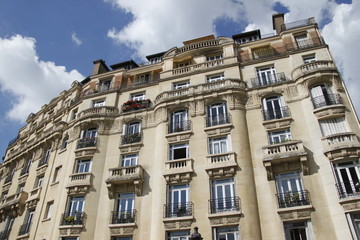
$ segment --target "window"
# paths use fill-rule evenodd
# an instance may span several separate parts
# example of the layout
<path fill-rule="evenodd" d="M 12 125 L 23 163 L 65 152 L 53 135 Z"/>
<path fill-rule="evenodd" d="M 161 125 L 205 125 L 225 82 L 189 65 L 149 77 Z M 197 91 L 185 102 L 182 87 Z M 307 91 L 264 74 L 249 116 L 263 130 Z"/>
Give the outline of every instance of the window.
<path fill-rule="evenodd" d="M 176 231 L 172 232 L 167 232 L 167 240 L 188 240 L 190 235 L 190 231 Z"/>
<path fill-rule="evenodd" d="M 103 99 L 101 100 L 94 100 L 93 103 L 93 107 L 100 107 L 105 106 L 105 100 Z"/>
<path fill-rule="evenodd" d="M 87 159 L 83 160 L 77 160 L 76 166 L 75 173 L 83 173 L 90 172 L 91 170 L 91 159 Z"/>
<path fill-rule="evenodd" d="M 69 205 L 68 208 L 66 216 L 71 216 L 80 218 L 81 213 L 84 211 L 85 197 L 83 196 L 73 196 L 75 197 L 70 197 Z"/>
<path fill-rule="evenodd" d="M 71 116 L 70 120 L 73 120 L 77 118 L 78 109 L 74 109 L 71 114 Z"/>
<path fill-rule="evenodd" d="M 150 73 L 145 73 L 143 74 L 137 75 L 136 79 L 134 83 L 136 85 L 144 84 L 149 82 L 150 80 Z"/>
<path fill-rule="evenodd" d="M 213 230 L 215 238 L 215 240 L 239 240 L 239 236 L 238 227 L 234 226 L 235 227 L 222 227 L 214 228 Z"/>
<path fill-rule="evenodd" d="M 97 137 L 97 128 L 88 128 L 90 129 L 83 130 L 81 136 L 81 138 L 93 139 Z"/>
<path fill-rule="evenodd" d="M 294 222 L 285 222 L 284 225 L 285 239 L 288 240 L 311 240 L 312 238 L 312 229 L 311 222 L 309 221 L 298 221 Z"/>
<path fill-rule="evenodd" d="M 99 82 L 99 91 L 101 92 L 109 90 L 111 86 L 111 79 L 107 80 L 103 80 Z"/>
<path fill-rule="evenodd" d="M 234 180 L 232 179 L 225 179 L 221 180 L 212 180 L 211 185 L 211 190 L 210 211 L 212 213 L 219 213 L 227 211 L 238 211 L 239 209 L 239 203 L 236 197 L 235 198 L 235 193 Z"/>
<path fill-rule="evenodd" d="M 139 122 L 132 122 L 134 123 L 124 124 L 123 127 L 123 132 L 122 141 L 121 139 L 122 144 L 129 144 L 139 142 L 141 142 L 141 123 Z"/>
<path fill-rule="evenodd" d="M 49 201 L 51 202 L 47 202 L 46 208 L 45 212 L 44 219 L 50 219 L 52 214 L 54 203 L 54 201 Z"/>
<path fill-rule="evenodd" d="M 220 54 L 209 56 L 206 57 L 206 61 L 211 61 L 218 60 L 223 58 L 223 54 L 221 52 Z"/>
<path fill-rule="evenodd" d="M 299 49 L 303 49 L 311 46 L 310 42 L 307 36 L 307 34 L 303 34 L 301 35 L 295 36 L 295 39 L 297 46 Z"/>
<path fill-rule="evenodd" d="M 230 123 L 230 121 L 227 111 L 226 103 L 215 103 L 217 104 L 210 105 L 208 108 L 206 122 L 206 126 L 208 127 L 225 124 Z"/>
<path fill-rule="evenodd" d="M 37 166 L 41 166 L 47 164 L 50 157 L 51 149 L 49 148 L 45 150 L 43 154 L 43 158 L 39 161 L 39 165 Z"/>
<path fill-rule="evenodd" d="M 360 160 L 358 159 L 359 160 L 348 161 L 336 163 L 333 164 L 338 188 L 339 192 L 341 198 L 358 195 L 360 194 Z"/>
<path fill-rule="evenodd" d="M 189 201 L 189 185 L 174 185 L 169 187 L 168 203 L 166 206 L 166 212 L 165 214 L 167 218 L 172 217 L 177 217 L 188 216 L 192 214 L 192 211 L 191 206 L 188 201 Z"/>
<path fill-rule="evenodd" d="M 61 146 L 61 149 L 66 149 L 68 144 L 69 138 L 69 136 L 67 135 L 63 138 Z"/>
<path fill-rule="evenodd" d="M 112 240 L 132 240 L 132 237 L 128 236 L 129 237 L 113 237 Z"/>
<path fill-rule="evenodd" d="M 152 64 L 158 63 L 162 61 L 164 59 L 161 57 L 156 57 L 149 59 L 149 63 Z"/>
<path fill-rule="evenodd" d="M 269 144 L 275 144 L 282 143 L 288 141 L 290 141 L 292 139 L 292 135 L 291 134 L 290 129 L 286 129 L 284 130 L 268 132 L 268 136 Z"/>
<path fill-rule="evenodd" d="M 323 136 L 327 136 L 340 133 L 348 132 L 347 123 L 346 125 L 345 118 L 343 117 L 339 118 L 334 118 L 330 119 L 322 120 L 319 121 Z"/>
<path fill-rule="evenodd" d="M 285 104 L 282 96 L 271 96 L 273 97 L 268 97 L 263 99 L 263 102 L 264 118 L 266 120 L 278 119 L 282 118 L 290 116 L 289 115 L 287 108 L 286 109 Z"/>
<path fill-rule="evenodd" d="M 58 182 L 59 182 L 60 178 L 60 177 L 62 166 L 58 166 L 60 167 L 56 167 L 54 172 L 53 179 L 53 183 Z"/>
<path fill-rule="evenodd" d="M 189 147 L 188 143 L 184 143 L 186 144 L 178 144 L 170 145 L 170 157 L 169 155 L 170 160 L 175 160 L 180 159 L 189 158 Z"/>
<path fill-rule="evenodd" d="M 304 64 L 311 63 L 311 62 L 315 62 L 316 60 L 315 54 L 310 54 L 312 55 L 308 55 L 302 56 Z"/>
<path fill-rule="evenodd" d="M 145 99 L 145 93 L 141 92 L 143 93 L 137 93 L 131 94 L 131 100 L 136 101 L 146 100 Z"/>
<path fill-rule="evenodd" d="M 270 66 L 266 67 L 256 68 L 257 80 L 256 85 L 262 86 L 270 84 L 275 83 L 277 79 L 276 78 L 276 72 L 274 66 Z"/>
<path fill-rule="evenodd" d="M 186 81 L 184 81 L 173 83 L 173 90 L 175 90 L 189 87 L 190 81 L 188 80 Z"/>
<path fill-rule="evenodd" d="M 182 61 L 184 62 L 175 63 L 175 67 L 178 68 L 186 67 L 187 66 L 191 65 L 191 62 L 189 61 Z"/>
<path fill-rule="evenodd" d="M 280 174 L 276 175 L 275 179 L 277 190 L 277 195 L 280 208 L 291 207 L 295 206 L 308 205 L 309 201 L 308 196 L 304 190 L 300 172 L 294 172 L 290 173 Z"/>
<path fill-rule="evenodd" d="M 315 109 L 321 107 L 330 105 L 339 104 L 340 103 L 340 99 L 336 95 L 332 93 L 331 85 L 327 83 L 322 83 L 324 84 L 317 85 L 311 88 L 310 91 L 312 101 Z"/>
<path fill-rule="evenodd" d="M 188 111 L 186 110 L 178 110 L 180 111 L 173 112 L 170 117 L 169 132 L 169 133 L 180 132 L 190 130 L 190 123 L 188 119 Z"/>
<path fill-rule="evenodd" d="M 19 186 L 18 184 L 17 193 L 18 193 L 22 192 L 24 188 L 25 184 L 20 184 Z"/>
<path fill-rule="evenodd" d="M 1 200 L 5 200 L 6 199 L 8 195 L 8 191 L 3 191 L 5 192 L 2 192 L 1 196 Z"/>
<path fill-rule="evenodd" d="M 29 210 L 27 213 L 26 218 L 25 216 L 25 220 L 23 224 L 23 226 L 22 224 L 20 228 L 19 235 L 21 235 L 28 234 L 30 231 L 30 229 L 32 222 L 35 211 L 36 210 Z"/>
<path fill-rule="evenodd" d="M 125 125 L 125 135 L 131 135 L 140 133 L 141 129 L 141 123 L 139 122 L 135 122 Z"/>
<path fill-rule="evenodd" d="M 122 162 L 121 166 L 124 167 L 133 166 L 137 165 L 138 157 L 138 155 L 126 155 L 122 157 Z"/>
<path fill-rule="evenodd" d="M 349 223 L 350 229 L 353 236 L 353 239 L 360 239 L 360 213 L 358 212 L 354 212 L 350 213 L 347 213 L 346 216 Z"/>
<path fill-rule="evenodd" d="M 29 173 L 30 168 L 32 161 L 31 157 L 30 159 L 27 160 L 24 167 L 22 169 L 20 175 L 21 176 L 25 174 Z"/>
<path fill-rule="evenodd" d="M 114 223 L 131 223 L 135 221 L 134 204 L 135 194 L 133 193 L 122 193 L 124 194 L 119 194 L 118 197 L 116 205 L 116 211 L 114 215 L 113 222 Z"/>
<path fill-rule="evenodd" d="M 221 81 L 219 80 L 224 80 L 224 74 L 223 73 L 215 75 L 207 76 L 207 81 L 208 83 L 212 82 Z"/>
<path fill-rule="evenodd" d="M 6 216 L 4 227 L 2 233 L 4 238 L 2 239 L 8 239 L 9 236 L 12 229 L 13 224 L 14 220 L 14 217 L 12 216 Z"/>
<path fill-rule="evenodd" d="M 36 179 L 35 185 L 34 188 L 38 188 L 42 187 L 43 182 L 44 178 L 44 176 L 38 176 Z"/>
<path fill-rule="evenodd" d="M 218 138 L 213 138 L 209 139 L 209 153 L 212 154 L 217 154 L 229 152 L 230 147 L 229 149 L 228 137 L 222 137 Z"/>
<path fill-rule="evenodd" d="M 253 59 L 255 60 L 262 59 L 274 56 L 275 54 L 274 49 L 269 45 L 267 46 L 254 48 L 252 49 L 251 50 L 253 54 Z"/>

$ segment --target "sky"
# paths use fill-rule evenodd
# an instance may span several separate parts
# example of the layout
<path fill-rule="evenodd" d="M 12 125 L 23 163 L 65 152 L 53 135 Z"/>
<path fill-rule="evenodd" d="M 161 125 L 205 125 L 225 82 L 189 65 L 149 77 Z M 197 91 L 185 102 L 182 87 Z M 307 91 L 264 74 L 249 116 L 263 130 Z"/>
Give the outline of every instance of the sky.
<path fill-rule="evenodd" d="M 216 36 L 230 36 L 246 31 L 260 29 L 262 34 L 273 33 L 272 24 L 272 14 L 280 12 L 285 13 L 285 22 L 289 22 L 314 17 L 318 23 L 323 36 L 330 49 L 347 87 L 357 112 L 360 113 L 360 94 L 356 94 L 360 86 L 360 67 L 358 61 L 360 46 L 357 41 L 360 37 L 360 0 L 304 0 L 300 1 L 286 0 L 154 0 L 150 1 L 143 0 L 0 0 L 0 157 L 4 155 L 10 140 L 16 137 L 20 128 L 26 124 L 26 119 L 30 113 L 39 111 L 41 107 L 64 90 L 69 89 L 74 80 L 80 81 L 91 74 L 94 60 L 103 59 L 109 65 L 132 59 L 139 63 L 145 62 L 145 56 L 164 51 L 176 46 L 181 47 L 183 41 L 212 34 Z"/>

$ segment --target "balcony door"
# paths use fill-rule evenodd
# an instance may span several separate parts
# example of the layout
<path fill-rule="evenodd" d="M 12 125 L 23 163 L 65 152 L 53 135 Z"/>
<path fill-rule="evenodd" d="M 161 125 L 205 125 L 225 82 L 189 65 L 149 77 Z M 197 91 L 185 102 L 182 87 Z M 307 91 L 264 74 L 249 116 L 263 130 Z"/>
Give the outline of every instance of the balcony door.
<path fill-rule="evenodd" d="M 284 105 L 282 96 L 272 96 L 274 97 L 270 97 L 266 98 L 263 100 L 265 115 L 266 120 L 277 119 L 284 117 L 283 108 Z"/>
<path fill-rule="evenodd" d="M 276 72 L 274 66 L 269 66 L 271 67 L 267 67 L 259 68 L 255 71 L 257 72 L 258 84 L 261 86 L 267 85 L 272 83 L 276 81 Z"/>
<path fill-rule="evenodd" d="M 310 91 L 312 100 L 315 108 L 326 106 L 332 103 L 330 98 L 332 94 L 331 85 L 326 83 L 325 83 L 323 84 L 322 84 L 312 87 Z"/>
<path fill-rule="evenodd" d="M 276 175 L 275 181 L 276 181 L 277 192 L 279 204 L 280 207 L 288 207 L 308 204 L 306 197 L 303 190 L 304 190 L 303 186 L 300 172 L 294 172 L 292 173 L 280 174 Z"/>
<path fill-rule="evenodd" d="M 171 210 L 172 214 L 174 214 L 178 216 L 181 216 L 186 215 L 187 211 L 187 203 L 189 200 L 189 186 L 187 185 L 175 185 L 170 187 L 170 198 Z"/>
<path fill-rule="evenodd" d="M 212 212 L 220 212 L 234 209 L 235 205 L 235 201 L 234 198 L 235 196 L 234 183 L 233 179 L 225 179 L 223 180 L 214 180 L 212 183 L 212 208 Z"/>
<path fill-rule="evenodd" d="M 209 126 L 213 126 L 227 123 L 227 114 L 226 103 L 216 103 L 218 104 L 214 104 L 208 107 L 208 119 L 209 121 L 207 125 Z"/>
<path fill-rule="evenodd" d="M 355 194 L 360 193 L 360 165 L 359 160 L 355 160 L 357 161 L 351 161 L 339 163 L 334 164 L 335 170 L 336 179 L 338 183 L 339 190 L 342 196 L 343 197 L 347 197 L 346 196 Z"/>
<path fill-rule="evenodd" d="M 188 129 L 187 127 L 188 121 L 187 123 L 188 117 L 188 112 L 185 110 L 179 110 L 181 111 L 177 111 L 171 114 L 171 132 L 178 132 L 183 131 Z"/>
<path fill-rule="evenodd" d="M 139 134 L 141 129 L 141 125 L 140 122 L 133 122 L 135 123 L 131 123 L 127 125 L 126 134 L 127 135 Z"/>
<path fill-rule="evenodd" d="M 83 196 L 79 196 L 77 197 L 72 197 L 70 201 L 69 216 L 75 216 L 83 212 L 84 211 L 85 197 Z"/>
<path fill-rule="evenodd" d="M 82 137 L 83 135 L 83 138 L 93 139 L 97 137 L 97 128 L 90 128 L 84 131 L 83 132 Z"/>
<path fill-rule="evenodd" d="M 128 220 L 133 217 L 134 203 L 135 196 L 134 193 L 125 193 L 123 194 L 119 194 L 117 203 L 118 219 Z"/>

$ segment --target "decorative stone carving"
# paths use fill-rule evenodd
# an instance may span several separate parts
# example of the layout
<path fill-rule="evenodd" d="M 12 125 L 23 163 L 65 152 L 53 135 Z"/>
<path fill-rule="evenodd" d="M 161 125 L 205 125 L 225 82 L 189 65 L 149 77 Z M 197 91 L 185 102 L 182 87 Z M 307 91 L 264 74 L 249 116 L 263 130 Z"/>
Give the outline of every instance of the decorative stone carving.
<path fill-rule="evenodd" d="M 172 229 L 174 230 L 175 229 L 179 230 L 184 229 L 190 228 L 194 219 L 193 218 L 191 215 L 190 217 L 186 217 L 186 219 L 167 219 L 163 221 L 165 229 L 169 230 Z"/>
<path fill-rule="evenodd" d="M 302 206 L 290 208 L 280 209 L 278 211 L 279 217 L 280 215 L 281 220 L 285 221 L 292 220 L 307 219 L 311 218 L 311 214 L 314 210 L 314 208 L 310 205 L 308 206 Z"/>

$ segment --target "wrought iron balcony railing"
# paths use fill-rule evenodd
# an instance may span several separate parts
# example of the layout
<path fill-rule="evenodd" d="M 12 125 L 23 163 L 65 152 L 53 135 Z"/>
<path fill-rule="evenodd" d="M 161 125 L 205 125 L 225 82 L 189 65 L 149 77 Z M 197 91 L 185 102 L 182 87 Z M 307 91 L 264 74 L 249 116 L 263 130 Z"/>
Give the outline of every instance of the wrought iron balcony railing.
<path fill-rule="evenodd" d="M 86 216 L 85 212 L 70 212 L 62 214 L 61 223 L 59 224 L 64 225 L 82 225 L 84 222 L 85 214 Z"/>
<path fill-rule="evenodd" d="M 240 198 L 237 196 L 233 197 L 222 198 L 210 199 L 209 202 L 209 210 L 210 214 L 214 214 L 226 212 L 240 211 Z"/>
<path fill-rule="evenodd" d="M 90 147 L 94 147 L 96 146 L 97 138 L 81 138 L 83 139 L 79 139 L 77 143 L 77 149 Z"/>
<path fill-rule="evenodd" d="M 308 191 L 307 190 L 303 190 L 301 191 L 291 191 L 283 193 L 277 194 L 276 195 L 278 200 L 278 204 L 279 208 L 283 208 L 294 207 L 299 206 L 310 205 L 310 196 Z"/>
<path fill-rule="evenodd" d="M 337 94 L 329 94 L 320 96 L 317 97 L 313 97 L 312 99 L 313 105 L 315 109 L 326 106 L 334 105 L 338 104 L 342 104 L 342 102 L 340 96 Z"/>
<path fill-rule="evenodd" d="M 142 133 L 140 132 L 141 133 L 137 133 L 122 135 L 121 138 L 121 145 L 129 144 L 134 143 L 141 142 L 142 137 Z"/>
<path fill-rule="evenodd" d="M 336 184 L 336 186 L 338 190 L 340 198 L 344 198 L 351 197 L 360 196 L 360 182 L 346 181 L 348 182 L 340 182 Z"/>
<path fill-rule="evenodd" d="M 164 218 L 172 218 L 188 216 L 192 216 L 193 212 L 193 203 L 191 202 L 185 202 L 181 203 L 169 203 L 164 205 Z"/>
<path fill-rule="evenodd" d="M 31 222 L 29 223 L 25 223 L 20 226 L 19 233 L 18 235 L 20 236 L 21 235 L 28 234 L 30 232 Z"/>
<path fill-rule="evenodd" d="M 151 102 L 148 98 L 147 100 L 131 100 L 124 103 L 121 108 L 122 112 L 129 112 L 138 110 L 142 109 L 146 109 L 150 107 Z"/>
<path fill-rule="evenodd" d="M 133 210 L 123 211 L 112 211 L 111 214 L 111 224 L 119 224 L 130 223 L 134 223 L 135 221 L 136 214 L 136 210 L 134 208 Z"/>
<path fill-rule="evenodd" d="M 186 120 L 178 122 L 168 124 L 168 133 L 173 133 L 187 131 L 191 130 L 191 120 Z"/>
<path fill-rule="evenodd" d="M 286 117 L 290 117 L 290 112 L 289 108 L 285 106 L 285 107 L 276 108 L 271 110 L 263 110 L 264 119 L 265 121 L 269 120 L 285 118 Z"/>
<path fill-rule="evenodd" d="M 231 115 L 229 114 L 225 114 L 227 115 L 221 115 L 209 116 L 205 117 L 206 123 L 206 127 L 210 127 L 219 125 L 228 124 L 231 122 Z"/>
<path fill-rule="evenodd" d="M 275 84 L 287 81 L 287 78 L 286 78 L 284 73 L 282 72 L 280 73 L 273 74 L 259 75 L 258 77 L 254 78 L 251 79 L 251 83 L 252 87 L 258 87 Z"/>
<path fill-rule="evenodd" d="M 287 50 L 291 51 L 300 50 L 316 47 L 324 44 L 324 42 L 322 38 L 312 38 L 310 39 L 306 39 L 298 40 L 295 42 L 287 43 L 286 46 Z"/>

